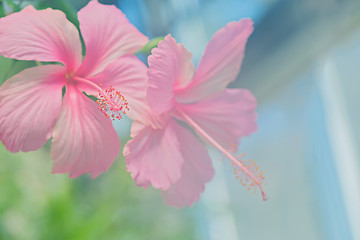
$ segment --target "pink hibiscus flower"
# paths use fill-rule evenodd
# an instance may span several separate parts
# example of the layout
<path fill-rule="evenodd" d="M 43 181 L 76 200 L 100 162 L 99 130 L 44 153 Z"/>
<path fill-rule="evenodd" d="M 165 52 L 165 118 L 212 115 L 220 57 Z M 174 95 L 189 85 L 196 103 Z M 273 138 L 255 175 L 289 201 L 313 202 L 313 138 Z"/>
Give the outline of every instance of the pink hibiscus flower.
<path fill-rule="evenodd" d="M 144 97 L 136 92 L 146 84 L 146 66 L 135 57 L 129 55 L 134 53 L 147 43 L 148 39 L 129 22 L 123 13 L 114 6 L 103 5 L 94 0 L 78 12 L 81 32 L 86 48 L 86 56 L 82 62 L 82 49 L 79 33 L 74 25 L 67 20 L 63 12 L 51 9 L 37 10 L 30 5 L 21 11 L 0 19 L 0 54 L 6 57 L 21 60 L 33 60 L 47 62 L 59 62 L 64 65 L 43 65 L 27 69 L 5 82 L 0 89 L 0 139 L 10 152 L 37 150 L 52 136 L 51 154 L 54 162 L 52 173 L 70 173 L 71 179 L 90 172 L 93 179 L 109 168 L 119 153 L 120 141 L 113 127 L 110 119 L 105 117 L 121 118 L 121 114 L 130 108 L 128 113 L 132 118 L 141 112 L 142 104 L 138 101 Z M 99 105 L 82 93 L 93 95 L 99 94 Z M 62 98 L 62 90 L 65 85 L 66 93 Z"/>
<path fill-rule="evenodd" d="M 132 128 L 132 134 L 133 139 L 128 142 L 124 149 L 128 170 L 138 186 L 148 187 L 151 182 L 153 187 L 162 189 L 163 196 L 167 204 L 182 207 L 186 204 L 190 206 L 199 199 L 200 193 L 204 190 L 206 182 L 210 181 L 214 173 L 211 160 L 206 149 L 187 127 L 180 125 L 176 120 L 183 122 L 192 127 L 200 138 L 218 149 L 230 160 L 235 169 L 235 173 L 242 183 L 249 188 L 260 188 L 264 201 L 266 197 L 262 185 L 263 175 L 253 163 L 247 163 L 235 157 L 226 150 L 237 146 L 239 139 L 256 131 L 256 100 L 249 90 L 241 89 L 226 89 L 227 85 L 236 79 L 239 72 L 244 55 L 246 42 L 253 30 L 253 22 L 249 19 L 245 19 L 238 22 L 231 22 L 217 32 L 207 46 L 205 52 L 195 74 L 194 66 L 191 62 L 191 54 L 181 44 L 177 44 L 174 39 L 169 35 L 154 48 L 149 60 L 147 100 L 150 107 L 158 118 L 156 122 L 143 118 L 134 122 Z"/>

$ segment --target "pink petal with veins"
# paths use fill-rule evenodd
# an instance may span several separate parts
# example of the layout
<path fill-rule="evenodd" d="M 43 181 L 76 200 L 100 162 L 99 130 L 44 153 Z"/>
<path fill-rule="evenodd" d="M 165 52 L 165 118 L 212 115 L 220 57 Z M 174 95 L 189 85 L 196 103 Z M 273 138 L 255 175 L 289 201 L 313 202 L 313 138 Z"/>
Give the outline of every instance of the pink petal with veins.
<path fill-rule="evenodd" d="M 246 43 L 253 30 L 253 23 L 251 19 L 244 19 L 237 22 L 231 22 L 216 32 L 206 47 L 204 54 L 197 69 L 193 80 L 189 85 L 182 89 L 178 89 L 176 93 L 176 100 L 185 103 L 189 103 L 205 99 L 223 91 L 230 82 L 234 81 L 239 73 L 244 55 Z"/>
<path fill-rule="evenodd" d="M 0 54 L 6 57 L 21 60 L 51 61 L 60 62 L 66 65 L 68 69 L 75 69 L 81 62 L 82 57 L 81 52 L 81 44 L 78 31 L 74 25 L 68 21 L 64 13 L 58 10 L 51 9 L 39 10 L 34 9 L 31 5 L 19 12 L 15 13 L 0 19 Z"/>
<path fill-rule="evenodd" d="M 78 16 L 80 24 L 80 29 L 86 45 L 86 55 L 83 64 L 79 70 L 78 75 L 87 76 L 91 76 L 100 72 L 112 61 L 121 56 L 134 53 L 142 48 L 148 42 L 148 38 L 138 31 L 136 27 L 131 24 L 123 13 L 113 5 L 107 5 L 101 4 L 96 0 L 92 0 L 83 8 L 78 12 Z"/>
<path fill-rule="evenodd" d="M 95 178 L 110 167 L 118 155 L 120 148 L 120 141 L 112 125 L 111 120 L 103 116 L 95 102 L 87 98 L 84 94 L 74 87 L 69 86 L 64 97 L 60 113 L 53 132 L 53 136 L 51 154 L 54 162 L 53 169 L 53 173 L 65 173 L 69 172 L 71 178 L 75 178 L 83 174 L 90 173 L 92 178 Z"/>
<path fill-rule="evenodd" d="M 174 184 L 167 190 L 162 192 L 163 197 L 166 204 L 181 208 L 185 206 L 192 206 L 194 202 L 198 201 L 201 193 L 205 190 L 205 183 L 209 182 L 214 175 L 214 168 L 213 170 L 211 159 L 206 149 L 194 135 L 189 130 L 176 124 L 177 139 L 178 138 L 180 145 L 180 150 L 184 161 L 180 180 Z"/>
<path fill-rule="evenodd" d="M 194 66 L 191 62 L 191 54 L 184 48 L 182 44 L 177 44 L 174 38 L 169 35 L 167 35 L 164 40 L 159 42 L 158 47 L 153 49 L 152 52 L 148 59 L 149 65 L 148 75 L 149 79 L 149 83 L 147 95 L 148 104 L 156 113 L 160 114 L 171 109 L 174 105 L 174 88 L 177 86 L 183 86 L 190 82 L 193 76 L 194 70 Z"/>
<path fill-rule="evenodd" d="M 7 81 L 0 87 L 0 139 L 9 151 L 13 152 L 24 151 L 29 151 L 36 150 L 43 146 L 50 137 L 52 129 L 54 125 L 60 109 L 62 97 L 61 91 L 63 86 L 64 80 L 60 75 L 64 72 L 64 68 L 59 65 L 45 65 L 24 70 Z"/>
<path fill-rule="evenodd" d="M 174 183 L 180 179 L 183 160 L 180 150 L 179 143 L 177 137 L 177 131 L 176 127 L 177 123 L 173 120 L 170 120 L 164 129 L 154 129 L 150 127 L 139 127 L 138 124 L 143 125 L 140 123 L 134 121 L 133 126 L 136 130 L 131 132 L 138 134 L 134 138 L 127 143 L 124 148 L 124 155 L 126 159 L 127 169 L 138 186 L 146 187 L 151 183 L 154 188 L 159 188 L 166 190 Z"/>
<path fill-rule="evenodd" d="M 178 105 L 181 109 L 185 113 L 213 138 L 224 147 L 230 150 L 234 150 L 237 148 L 239 139 L 245 136 L 248 136 L 257 130 L 256 118 L 257 116 L 256 111 L 257 101 L 250 91 L 243 89 L 226 89 L 224 92 L 210 99 L 191 104 Z"/>

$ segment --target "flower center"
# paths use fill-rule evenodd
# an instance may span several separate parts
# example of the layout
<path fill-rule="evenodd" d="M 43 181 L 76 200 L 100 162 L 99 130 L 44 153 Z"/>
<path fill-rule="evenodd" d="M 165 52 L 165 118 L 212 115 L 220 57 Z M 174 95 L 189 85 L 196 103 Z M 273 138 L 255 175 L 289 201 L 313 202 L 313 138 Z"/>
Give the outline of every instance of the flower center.
<path fill-rule="evenodd" d="M 98 108 L 105 116 L 112 119 L 113 120 L 118 119 L 118 120 L 122 119 L 122 114 L 126 114 L 129 109 L 128 103 L 124 96 L 121 93 L 111 86 L 110 87 L 103 90 L 100 86 L 103 84 L 98 85 L 91 81 L 87 79 L 79 77 L 74 77 L 75 80 L 85 84 L 94 88 L 98 90 L 98 94 L 97 98 Z"/>
<path fill-rule="evenodd" d="M 66 72 L 65 77 L 68 81 L 69 80 L 72 79 L 75 74 L 76 73 L 72 71 L 70 72 Z"/>

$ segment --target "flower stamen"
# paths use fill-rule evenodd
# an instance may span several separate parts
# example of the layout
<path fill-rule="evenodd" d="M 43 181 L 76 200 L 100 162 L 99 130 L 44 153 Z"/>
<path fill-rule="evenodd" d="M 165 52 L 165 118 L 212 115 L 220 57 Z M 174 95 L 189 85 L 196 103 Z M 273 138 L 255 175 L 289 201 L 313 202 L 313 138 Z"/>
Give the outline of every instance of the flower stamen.
<path fill-rule="evenodd" d="M 98 107 L 100 111 L 104 113 L 105 116 L 112 119 L 113 120 L 118 119 L 118 120 L 122 119 L 122 114 L 126 114 L 129 109 L 127 100 L 125 98 L 120 92 L 115 90 L 114 88 L 110 86 L 109 88 L 105 89 L 105 91 L 99 91 L 96 103 L 97 102 L 99 106 Z"/>
<path fill-rule="evenodd" d="M 231 162 L 231 166 L 233 167 L 235 176 L 240 182 L 247 190 L 254 189 L 254 192 L 256 192 L 257 187 L 261 186 L 264 180 L 263 171 L 259 171 L 259 167 L 257 166 L 256 165 L 254 160 L 244 160 L 245 153 L 244 153 L 239 156 L 235 156 L 239 163 L 240 162 L 243 167 L 244 168 L 240 168 L 238 164 Z M 243 169 L 247 169 L 249 171 L 244 171 Z"/>
<path fill-rule="evenodd" d="M 118 119 L 118 120 L 122 119 L 122 114 L 126 114 L 129 109 L 128 103 L 124 96 L 121 93 L 111 86 L 103 91 L 102 84 L 98 85 L 91 81 L 87 79 L 79 77 L 75 77 L 75 81 L 81 82 L 90 86 L 98 90 L 97 102 L 99 106 L 98 107 L 100 111 L 104 113 L 105 116 L 112 119 L 113 120 Z"/>
<path fill-rule="evenodd" d="M 262 172 L 258 172 L 258 167 L 255 166 L 255 162 L 253 160 L 248 164 L 240 159 L 244 156 L 242 154 L 239 160 L 235 157 L 228 151 L 224 148 L 209 135 L 193 120 L 181 110 L 182 109 L 177 108 L 177 112 L 185 119 L 187 123 L 191 126 L 210 143 L 216 148 L 225 156 L 231 161 L 231 164 L 234 168 L 235 173 L 239 178 L 243 184 L 249 189 L 253 187 L 257 187 L 260 189 L 263 200 L 267 200 L 267 197 L 263 189 L 262 183 L 264 179 Z"/>

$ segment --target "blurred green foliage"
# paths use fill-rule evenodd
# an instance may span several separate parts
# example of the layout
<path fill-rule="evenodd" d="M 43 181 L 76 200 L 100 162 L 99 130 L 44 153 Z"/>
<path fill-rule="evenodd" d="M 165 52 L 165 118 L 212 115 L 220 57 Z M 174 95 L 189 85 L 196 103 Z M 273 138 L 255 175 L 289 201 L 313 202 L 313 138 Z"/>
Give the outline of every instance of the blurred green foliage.
<path fill-rule="evenodd" d="M 20 4 L 16 4 L 14 1 L 10 0 L 4 0 L 5 5 L 6 4 L 15 12 L 19 11 L 21 8 L 20 9 L 21 2 Z"/>
<path fill-rule="evenodd" d="M 182 210 L 166 206 L 163 202 L 159 192 L 151 189 L 145 191 L 135 185 L 126 169 L 123 157 L 119 157 L 109 171 L 103 174 L 96 179 L 92 179 L 88 176 L 82 176 L 76 179 L 71 179 L 64 175 L 51 175 L 50 140 L 43 148 L 34 152 L 12 154 L 0 143 L 0 239 L 22 239 L 50 240 L 112 239 L 128 240 L 143 239 L 169 240 L 174 239 L 194 239 L 194 226 L 192 218 L 186 208 Z M 9 78 L 26 68 L 36 66 L 34 61 L 18 61 L 0 56 L 0 85 Z M 36 8 L 45 8 L 50 7 L 62 10 L 73 23 L 78 26 L 76 14 L 68 3 L 62 0 L 34 1 Z M 3 4 L 8 4 L 13 11 L 18 11 L 20 7 L 16 2 L 9 0 L 5 2 L 0 0 L 0 17 L 5 15 Z M 123 144 L 127 142 L 123 140 Z"/>
<path fill-rule="evenodd" d="M 159 192 L 151 189 L 145 191 L 141 188 L 136 187 L 125 168 L 124 160 L 119 158 L 110 170 L 96 179 L 92 179 L 88 176 L 83 176 L 73 180 L 64 175 L 51 175 L 51 159 L 47 147 L 35 152 L 13 154 L 6 151 L 3 145 L 0 145 L 0 239 L 37 239 L 41 240 L 56 239 L 122 239 L 126 240 L 139 239 L 193 239 L 194 230 L 191 217 L 187 214 L 186 210 L 181 210 L 164 205 Z"/>

